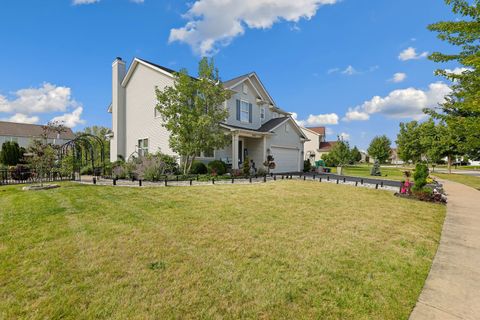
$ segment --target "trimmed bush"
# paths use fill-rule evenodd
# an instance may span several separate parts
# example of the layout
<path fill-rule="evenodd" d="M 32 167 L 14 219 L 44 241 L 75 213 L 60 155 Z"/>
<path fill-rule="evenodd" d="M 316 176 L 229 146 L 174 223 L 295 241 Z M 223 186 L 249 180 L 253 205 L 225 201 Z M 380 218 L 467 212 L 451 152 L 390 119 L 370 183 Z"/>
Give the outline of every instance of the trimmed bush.
<path fill-rule="evenodd" d="M 6 141 L 8 142 L 3 143 L 1 148 L 0 155 L 0 163 L 2 163 L 7 166 L 14 166 L 18 164 L 23 156 L 24 150 L 24 149 L 19 147 L 18 143 L 16 142 Z"/>
<path fill-rule="evenodd" d="M 304 165 L 303 172 L 310 172 L 311 170 L 311 162 L 308 160 L 304 160 Z"/>
<path fill-rule="evenodd" d="M 208 163 L 208 172 L 211 174 L 223 175 L 227 172 L 227 168 L 226 163 L 220 160 L 215 160 Z"/>
<path fill-rule="evenodd" d="M 203 163 L 198 161 L 194 161 L 192 164 L 191 168 L 190 173 L 195 174 L 206 174 L 208 171 L 207 166 Z"/>
<path fill-rule="evenodd" d="M 412 189 L 415 191 L 422 191 L 427 183 L 427 179 L 429 175 L 429 171 L 427 165 L 418 163 L 416 166 L 414 174 L 414 185 Z"/>

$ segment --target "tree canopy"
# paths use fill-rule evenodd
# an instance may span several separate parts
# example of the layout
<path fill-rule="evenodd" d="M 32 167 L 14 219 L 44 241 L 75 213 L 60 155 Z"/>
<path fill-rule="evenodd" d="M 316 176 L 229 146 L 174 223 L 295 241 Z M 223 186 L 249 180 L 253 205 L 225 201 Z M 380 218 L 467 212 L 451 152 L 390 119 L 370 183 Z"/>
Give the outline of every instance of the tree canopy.
<path fill-rule="evenodd" d="M 195 158 L 200 153 L 224 147 L 228 142 L 228 137 L 220 124 L 228 117 L 228 110 L 223 106 L 224 102 L 230 98 L 230 92 L 224 88 L 220 79 L 218 70 L 214 65 L 213 59 L 204 58 L 199 62 L 198 78 L 191 78 L 185 69 L 175 74 L 175 85 L 164 88 L 156 88 L 157 108 L 163 120 L 163 126 L 170 131 L 169 144 L 172 150 L 179 154 L 182 158 L 183 164 L 183 173 L 188 173 Z"/>
<path fill-rule="evenodd" d="M 454 21 L 443 21 L 432 24 L 427 28 L 432 31 L 438 33 L 438 38 L 458 48 L 458 52 L 448 53 L 435 52 L 428 58 L 437 63 L 458 62 L 462 67 L 455 70 L 438 69 L 435 73 L 452 81 L 452 92 L 441 106 L 434 110 L 424 110 L 429 114 L 442 121 L 448 126 L 456 129 L 459 136 L 458 143 L 459 152 L 476 159 L 480 158 L 480 1 L 454 0 L 445 0 L 446 4 L 451 6 L 453 12 L 461 17 Z"/>
<path fill-rule="evenodd" d="M 389 138 L 385 135 L 381 135 L 383 136 L 378 136 L 374 138 L 371 142 L 369 147 L 367 151 L 370 156 L 377 160 L 381 163 L 384 163 L 390 157 L 391 153 L 391 142 Z"/>

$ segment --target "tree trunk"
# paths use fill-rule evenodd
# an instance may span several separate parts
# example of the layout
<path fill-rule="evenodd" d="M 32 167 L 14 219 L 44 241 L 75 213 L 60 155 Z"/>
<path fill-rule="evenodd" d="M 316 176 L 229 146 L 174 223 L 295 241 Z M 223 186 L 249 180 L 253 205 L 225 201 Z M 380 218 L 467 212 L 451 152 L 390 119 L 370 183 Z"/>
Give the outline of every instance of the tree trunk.
<path fill-rule="evenodd" d="M 451 175 L 452 158 L 451 155 L 448 155 L 448 161 L 447 159 L 448 163 L 448 171 Z"/>
<path fill-rule="evenodd" d="M 191 167 L 195 159 L 195 154 L 192 158 L 188 167 L 188 171 L 187 172 L 189 173 L 191 169 Z"/>
<path fill-rule="evenodd" d="M 187 169 L 189 158 L 188 154 L 186 157 L 185 155 L 183 166 L 183 174 L 186 175 L 187 173 Z"/>

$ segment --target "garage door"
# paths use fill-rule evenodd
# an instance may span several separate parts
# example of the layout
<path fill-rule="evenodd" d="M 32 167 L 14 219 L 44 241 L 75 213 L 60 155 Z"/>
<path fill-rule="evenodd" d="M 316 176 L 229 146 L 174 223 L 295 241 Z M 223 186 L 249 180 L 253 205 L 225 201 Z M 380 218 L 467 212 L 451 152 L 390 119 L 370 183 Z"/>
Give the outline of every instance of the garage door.
<path fill-rule="evenodd" d="M 275 173 L 294 172 L 298 172 L 299 150 L 297 149 L 286 148 L 276 147 L 272 147 L 271 150 L 272 155 L 276 164 L 275 170 L 271 170 Z"/>

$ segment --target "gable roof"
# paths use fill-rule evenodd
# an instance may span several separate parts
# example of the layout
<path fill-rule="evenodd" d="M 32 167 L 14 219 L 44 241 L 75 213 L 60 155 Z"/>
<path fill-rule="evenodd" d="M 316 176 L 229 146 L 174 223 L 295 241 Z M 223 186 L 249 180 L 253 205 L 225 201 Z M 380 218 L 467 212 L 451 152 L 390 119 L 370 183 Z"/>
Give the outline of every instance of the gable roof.
<path fill-rule="evenodd" d="M 325 127 L 308 127 L 304 128 L 307 129 L 314 132 L 314 133 L 322 135 L 325 135 L 326 129 Z"/>
<path fill-rule="evenodd" d="M 223 86 L 227 89 L 231 89 L 244 81 L 250 81 L 255 90 L 257 90 L 257 86 L 251 80 L 254 79 L 259 83 L 260 88 L 268 99 L 270 103 L 277 112 L 285 114 L 289 114 L 277 106 L 274 100 L 266 89 L 258 76 L 255 72 L 251 72 L 246 74 L 236 77 L 227 81 L 222 82 Z M 122 82 L 122 87 L 127 85 L 135 70 L 138 65 L 141 64 L 153 69 L 170 77 L 174 79 L 175 73 L 179 71 L 177 71 L 152 62 L 147 60 L 135 57 L 132 62 Z M 195 77 L 190 77 L 193 79 L 198 79 Z"/>
<path fill-rule="evenodd" d="M 290 120 L 292 121 L 299 134 L 302 138 L 306 139 L 306 138 L 302 131 L 291 117 L 287 116 L 285 117 L 273 118 L 263 124 L 260 128 L 256 129 L 252 129 L 228 124 L 221 124 L 225 127 L 232 129 L 237 129 L 257 132 L 262 133 L 270 133 L 278 127 L 284 123 Z"/>
<path fill-rule="evenodd" d="M 43 126 L 41 125 L 19 123 L 0 121 L 0 136 L 26 137 L 40 137 L 43 133 Z M 73 132 L 70 128 L 66 128 L 66 131 L 60 134 L 60 139 L 69 140 L 73 139 L 75 136 Z M 57 138 L 55 133 L 51 132 L 53 133 L 49 133 L 48 138 Z"/>
<path fill-rule="evenodd" d="M 337 141 L 328 141 L 324 142 L 321 142 L 320 145 L 320 149 L 319 147 L 318 151 L 323 152 L 330 152 L 334 145 L 335 146 L 337 143 Z"/>

